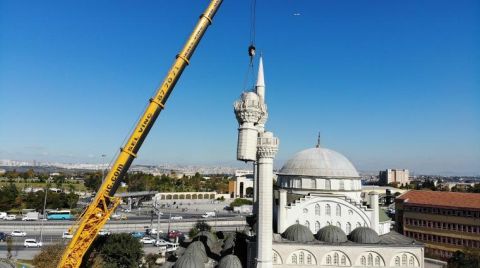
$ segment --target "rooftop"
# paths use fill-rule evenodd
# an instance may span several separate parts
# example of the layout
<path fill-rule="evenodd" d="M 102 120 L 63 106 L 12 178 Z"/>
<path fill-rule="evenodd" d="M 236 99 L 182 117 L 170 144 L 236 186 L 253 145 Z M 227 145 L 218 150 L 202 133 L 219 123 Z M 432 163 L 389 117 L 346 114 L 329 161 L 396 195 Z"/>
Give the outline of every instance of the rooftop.
<path fill-rule="evenodd" d="M 396 199 L 404 200 L 404 202 L 409 204 L 416 205 L 422 205 L 444 207 L 459 208 L 480 209 L 480 194 L 476 193 L 443 192 L 433 191 L 426 191 L 412 190 L 401 195 Z"/>

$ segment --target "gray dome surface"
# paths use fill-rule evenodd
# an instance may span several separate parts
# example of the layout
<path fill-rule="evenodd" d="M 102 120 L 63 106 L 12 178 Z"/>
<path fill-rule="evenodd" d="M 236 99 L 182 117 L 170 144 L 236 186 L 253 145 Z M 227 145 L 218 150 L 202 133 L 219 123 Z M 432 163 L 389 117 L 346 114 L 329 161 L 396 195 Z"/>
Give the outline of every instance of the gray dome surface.
<path fill-rule="evenodd" d="M 180 257 L 176 262 L 174 266 L 174 268 L 205 268 L 205 266 L 203 260 L 197 256 L 191 253 L 186 253 Z"/>
<path fill-rule="evenodd" d="M 242 268 L 242 265 L 238 257 L 234 255 L 227 255 L 221 259 L 219 263 L 218 268 Z"/>
<path fill-rule="evenodd" d="M 379 242 L 380 240 L 378 234 L 372 229 L 368 227 L 357 227 L 350 233 L 349 238 L 352 241 L 356 243 L 369 244 L 374 244 Z"/>
<path fill-rule="evenodd" d="M 357 178 L 360 178 L 356 169 L 350 161 L 343 155 L 335 151 L 325 148 L 318 147 L 320 148 L 312 148 L 301 151 L 294 155 L 291 159 L 287 161 L 278 173 L 278 175 L 310 176 L 319 177 Z"/>
<path fill-rule="evenodd" d="M 194 241 L 186 249 L 184 254 L 191 254 L 203 260 L 204 263 L 208 262 L 208 257 L 206 253 L 205 248 L 202 242 L 198 241 Z"/>
<path fill-rule="evenodd" d="M 206 244 L 209 248 L 210 249 L 212 248 L 214 244 L 217 240 L 216 236 L 212 233 L 207 231 L 202 231 L 195 235 L 195 236 L 193 240 L 195 241 L 199 241 L 207 243 Z"/>
<path fill-rule="evenodd" d="M 336 226 L 332 225 L 328 225 L 318 230 L 317 234 L 317 238 L 318 240 L 330 243 L 342 243 L 348 241 L 346 234 L 344 233 L 342 229 Z"/>
<path fill-rule="evenodd" d="M 283 232 L 282 236 L 287 239 L 291 241 L 300 242 L 309 242 L 314 240 L 314 237 L 310 229 L 303 225 L 297 223 L 289 227 Z"/>

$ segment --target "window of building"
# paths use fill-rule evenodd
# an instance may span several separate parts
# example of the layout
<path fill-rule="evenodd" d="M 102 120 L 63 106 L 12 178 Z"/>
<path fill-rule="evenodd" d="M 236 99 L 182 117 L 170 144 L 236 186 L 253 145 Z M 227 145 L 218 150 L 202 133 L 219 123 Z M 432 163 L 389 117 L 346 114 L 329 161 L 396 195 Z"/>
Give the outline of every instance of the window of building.
<path fill-rule="evenodd" d="M 297 256 L 298 255 L 294 254 L 292 256 L 292 264 L 297 264 Z"/>
<path fill-rule="evenodd" d="M 405 266 L 407 265 L 407 256 L 408 255 L 404 254 L 402 256 L 402 265 Z"/>
<path fill-rule="evenodd" d="M 321 205 L 317 204 L 315 206 L 315 215 L 321 216 L 319 215 L 321 215 L 321 211 L 320 206 Z"/>
<path fill-rule="evenodd" d="M 338 222 L 336 224 L 337 227 L 342 228 L 341 224 L 342 223 Z"/>
<path fill-rule="evenodd" d="M 320 230 L 321 226 L 320 227 L 320 223 L 321 222 L 317 221 L 315 223 L 315 233 L 319 231 L 317 230 Z"/>
<path fill-rule="evenodd" d="M 366 266 L 366 260 L 365 256 L 362 256 L 361 259 L 361 264 L 362 266 Z"/>
<path fill-rule="evenodd" d="M 273 263 L 276 264 L 278 260 L 278 257 L 276 253 L 273 253 Z"/>
<path fill-rule="evenodd" d="M 310 229 L 310 225 L 309 221 L 305 221 L 305 226 L 309 229 Z"/>
<path fill-rule="evenodd" d="M 344 255 L 342 255 L 341 260 L 341 265 L 346 265 L 346 256 Z"/>
<path fill-rule="evenodd" d="M 325 189 L 327 190 L 331 190 L 331 182 L 328 178 L 326 181 L 325 179 Z"/>
<path fill-rule="evenodd" d="M 326 215 L 329 216 L 331 215 L 331 207 L 328 203 L 326 206 Z"/>
<path fill-rule="evenodd" d="M 395 259 L 395 266 L 400 266 L 400 257 L 396 256 Z"/>
<path fill-rule="evenodd" d="M 380 262 L 380 258 L 381 257 L 377 256 L 375 258 L 375 266 L 380 266 L 381 265 Z"/>
<path fill-rule="evenodd" d="M 312 255 L 311 254 L 307 254 L 307 264 L 312 264 Z"/>
<path fill-rule="evenodd" d="M 356 225 L 357 229 L 359 227 L 361 227 L 361 223 L 359 222 L 358 221 Z"/>
<path fill-rule="evenodd" d="M 308 213 L 308 209 L 306 208 L 304 208 L 303 211 L 303 213 L 307 214 Z"/>
<path fill-rule="evenodd" d="M 351 230 L 351 223 L 349 222 L 347 222 L 346 227 L 346 233 L 347 235 L 350 234 Z"/>
<path fill-rule="evenodd" d="M 332 262 L 331 256 L 329 255 L 327 255 L 326 262 L 327 265 L 330 265 Z"/>
<path fill-rule="evenodd" d="M 299 254 L 299 264 L 304 264 L 304 254 L 305 253 L 301 252 Z"/>
<path fill-rule="evenodd" d="M 338 203 L 336 206 L 336 216 L 341 216 L 341 207 Z"/>
<path fill-rule="evenodd" d="M 370 252 L 368 255 L 368 264 L 369 266 L 373 266 L 373 256 Z"/>
<path fill-rule="evenodd" d="M 334 256 L 333 264 L 336 265 L 340 264 L 339 263 L 339 254 L 337 253 L 335 253 Z"/>

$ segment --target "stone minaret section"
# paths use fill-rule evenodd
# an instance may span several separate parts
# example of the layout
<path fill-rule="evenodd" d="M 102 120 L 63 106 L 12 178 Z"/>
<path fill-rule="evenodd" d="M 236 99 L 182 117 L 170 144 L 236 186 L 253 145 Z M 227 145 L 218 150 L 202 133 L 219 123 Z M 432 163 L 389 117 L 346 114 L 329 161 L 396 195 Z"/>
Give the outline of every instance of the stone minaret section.
<path fill-rule="evenodd" d="M 237 159 L 243 161 L 256 161 L 256 146 L 258 134 L 258 130 L 256 126 L 261 116 L 261 103 L 257 94 L 253 92 L 243 92 L 241 98 L 234 103 L 234 111 L 239 124 L 238 132 L 237 153 Z"/>
<path fill-rule="evenodd" d="M 279 203 L 278 207 L 277 226 L 277 233 L 283 233 L 287 227 L 286 224 L 286 216 L 287 196 L 287 191 L 284 189 L 280 189 L 279 192 Z"/>
<path fill-rule="evenodd" d="M 370 200 L 370 205 L 373 210 L 371 217 L 371 229 L 375 230 L 378 233 L 380 233 L 379 226 L 379 196 L 377 192 L 373 191 L 372 190 L 369 194 Z"/>
<path fill-rule="evenodd" d="M 273 160 L 278 150 L 279 140 L 270 132 L 265 132 L 260 134 L 258 138 L 257 149 L 258 182 L 259 187 L 258 192 L 257 237 L 257 268 L 272 268 L 272 249 L 273 227 Z"/>

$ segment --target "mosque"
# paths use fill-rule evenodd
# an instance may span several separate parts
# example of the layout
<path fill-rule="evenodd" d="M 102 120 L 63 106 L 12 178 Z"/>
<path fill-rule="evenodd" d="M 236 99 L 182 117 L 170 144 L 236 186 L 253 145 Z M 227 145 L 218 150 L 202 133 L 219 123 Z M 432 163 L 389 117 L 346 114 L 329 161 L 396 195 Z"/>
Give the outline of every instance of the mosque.
<path fill-rule="evenodd" d="M 325 148 L 318 141 L 316 146 L 299 152 L 286 162 L 279 171 L 274 185 L 273 161 L 280 143 L 273 133 L 265 130 L 265 124 L 268 117 L 267 106 L 265 102 L 265 84 L 262 58 L 260 58 L 256 86 L 253 92 L 244 92 L 234 106 L 235 114 L 239 124 L 238 132 L 237 159 L 253 163 L 253 212 L 256 218 L 256 222 L 248 237 L 230 236 L 223 241 L 221 253 L 217 262 L 213 262 L 207 258 L 201 245 L 192 243 L 175 264 L 175 268 L 200 267 L 239 268 L 243 266 L 254 268 L 295 267 L 424 267 L 424 245 L 390 230 L 390 219 L 379 209 L 377 192 L 370 192 L 368 198 L 369 207 L 365 205 L 361 197 L 362 190 L 361 179 L 353 164 L 343 155 L 333 150 Z M 209 244 L 213 247 L 216 238 L 209 233 L 201 234 L 207 249 Z M 247 249 L 246 256 L 240 256 L 231 249 L 240 244 Z"/>

